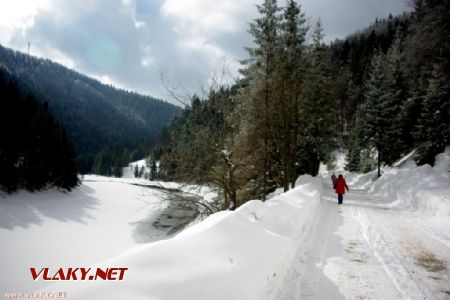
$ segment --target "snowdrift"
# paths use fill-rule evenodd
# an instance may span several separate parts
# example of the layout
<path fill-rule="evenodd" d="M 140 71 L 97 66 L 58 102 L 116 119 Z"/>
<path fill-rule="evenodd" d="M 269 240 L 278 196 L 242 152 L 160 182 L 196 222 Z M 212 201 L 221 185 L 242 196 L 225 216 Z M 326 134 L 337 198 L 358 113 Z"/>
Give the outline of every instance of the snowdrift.
<path fill-rule="evenodd" d="M 77 283 L 71 282 L 57 289 L 67 290 L 70 298 L 83 299 L 203 299 L 271 299 L 276 292 L 301 241 L 313 210 L 317 208 L 320 200 L 321 183 L 319 179 L 303 175 L 298 182 L 298 186 L 289 192 L 265 202 L 255 200 L 247 203 L 234 212 L 227 211 L 214 214 L 201 223 L 187 229 L 170 240 L 161 241 L 135 248 L 114 259 L 101 263 L 98 267 L 108 267 L 115 266 L 129 268 L 123 281 L 101 281 Z"/>
<path fill-rule="evenodd" d="M 450 147 L 447 147 L 446 151 L 438 155 L 434 167 L 427 165 L 417 166 L 411 158 L 400 165 L 400 167 L 388 169 L 370 188 L 368 191 L 374 193 L 374 198 L 381 200 L 393 202 L 389 204 L 394 208 L 417 213 L 424 216 L 446 217 L 450 217 Z"/>

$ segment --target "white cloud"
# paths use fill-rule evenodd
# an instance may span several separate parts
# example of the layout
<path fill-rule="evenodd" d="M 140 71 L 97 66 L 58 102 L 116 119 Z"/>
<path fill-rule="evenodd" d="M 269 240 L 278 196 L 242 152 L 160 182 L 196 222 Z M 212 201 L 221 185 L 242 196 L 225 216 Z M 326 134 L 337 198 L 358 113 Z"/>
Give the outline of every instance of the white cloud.
<path fill-rule="evenodd" d="M 32 17 L 37 13 L 39 9 L 46 9 L 50 8 L 50 1 L 17 0 L 9 1 L 0 1 L 0 24 L 4 26 L 11 27 L 15 27 L 30 26 L 32 23 Z"/>
<path fill-rule="evenodd" d="M 10 41 L 14 34 L 18 32 L 23 32 L 28 27 L 33 25 L 34 16 L 37 15 L 40 10 L 50 10 L 52 7 L 50 0 L 4 0 L 0 2 L 0 42 L 6 44 Z"/>
<path fill-rule="evenodd" d="M 83 73 L 92 75 L 104 82 L 160 97 L 167 96 L 158 77 L 158 70 L 167 69 L 171 82 L 180 83 L 192 92 L 198 91 L 200 81 L 207 82 L 207 75 L 220 74 L 225 63 L 233 76 L 237 74 L 238 62 L 247 56 L 244 47 L 252 45 L 252 39 L 248 32 L 248 23 L 257 16 L 255 3 L 263 0 L 226 0 L 222 1 L 202 0 L 93 0 L 86 1 L 71 0 L 0 0 L 0 44 L 27 52 L 27 43 L 31 41 L 31 53 L 60 62 Z M 402 10 L 404 0 L 301 0 L 302 8 L 313 21 L 317 16 L 321 16 L 325 26 L 325 33 L 332 37 L 342 37 L 356 29 L 369 23 L 376 17 L 384 17 L 389 10 L 396 14 Z M 284 0 L 279 0 L 280 5 L 284 5 Z"/>
<path fill-rule="evenodd" d="M 223 49 L 214 44 L 199 36 L 190 39 L 186 39 L 180 42 L 180 47 L 189 50 L 199 52 L 205 60 L 208 60 L 213 63 L 215 59 L 220 58 L 224 58 L 228 55 Z"/>
<path fill-rule="evenodd" d="M 254 0 L 235 0 L 221 1 L 199 0 L 166 0 L 161 7 L 161 11 L 164 16 L 176 22 L 176 26 L 185 30 L 193 32 L 197 34 L 202 33 L 206 35 L 211 35 L 223 32 L 235 32 L 241 30 L 241 25 L 243 21 L 248 20 L 249 15 L 254 9 Z"/>
<path fill-rule="evenodd" d="M 243 58 L 245 54 L 243 47 L 247 45 L 241 43 L 251 44 L 251 38 L 247 35 L 248 22 L 256 16 L 257 12 L 254 0 L 235 0 L 221 1 L 199 0 L 165 0 L 161 7 L 162 16 L 169 22 L 170 28 L 175 35 L 178 51 L 184 60 L 191 60 L 191 65 L 195 67 L 197 82 L 201 76 L 204 79 L 212 74 L 216 74 L 221 72 L 225 61 L 230 62 L 235 62 Z M 231 76 L 235 76 L 237 67 L 232 66 L 228 71 L 232 73 Z M 192 83 L 196 85 L 191 78 Z"/>
<path fill-rule="evenodd" d="M 155 59 L 154 59 L 152 54 L 152 50 L 151 46 L 145 46 L 147 47 L 143 47 L 143 55 L 141 61 L 141 65 L 145 68 L 149 69 L 153 67 L 155 63 Z"/>
<path fill-rule="evenodd" d="M 121 0 L 123 7 L 123 9 L 124 13 L 129 14 L 131 17 L 134 23 L 136 29 L 141 29 L 145 27 L 147 25 L 146 22 L 145 22 L 138 20 L 137 21 L 136 12 L 136 0 Z"/>

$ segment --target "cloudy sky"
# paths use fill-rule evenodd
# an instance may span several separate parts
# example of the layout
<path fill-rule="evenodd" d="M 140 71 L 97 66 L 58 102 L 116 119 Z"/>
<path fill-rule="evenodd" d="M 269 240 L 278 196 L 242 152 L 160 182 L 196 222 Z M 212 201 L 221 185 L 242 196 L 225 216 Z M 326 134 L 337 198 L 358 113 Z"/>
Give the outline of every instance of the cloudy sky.
<path fill-rule="evenodd" d="M 73 0 L 1 0 L 0 5 L 0 44 L 26 52 L 29 41 L 32 55 L 52 59 L 78 71 L 113 85 L 171 101 L 168 93 L 161 83 L 160 72 L 164 74 L 166 84 L 172 88 L 178 87 L 179 92 L 196 92 L 212 76 L 221 78 L 221 71 L 225 68 L 230 76 L 235 76 L 239 66 L 238 61 L 246 57 L 244 46 L 251 46 L 251 38 L 247 32 L 249 22 L 257 16 L 255 4 L 262 0 L 91 0 L 87 1 Z M 371 23 L 376 17 L 386 17 L 390 12 L 394 15 L 409 9 L 408 0 L 302 0 L 301 5 L 311 24 L 320 16 L 324 25 L 327 42 L 342 37 Z"/>

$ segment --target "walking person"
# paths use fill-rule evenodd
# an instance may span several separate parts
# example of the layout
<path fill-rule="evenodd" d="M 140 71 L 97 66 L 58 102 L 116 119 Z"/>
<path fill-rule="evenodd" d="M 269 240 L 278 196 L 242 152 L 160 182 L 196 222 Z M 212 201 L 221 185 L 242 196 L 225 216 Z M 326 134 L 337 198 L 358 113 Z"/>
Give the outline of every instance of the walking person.
<path fill-rule="evenodd" d="M 338 195 L 338 203 L 339 205 L 342 204 L 343 200 L 343 195 L 345 194 L 345 190 L 349 191 L 349 189 L 343 176 L 341 175 L 339 175 L 335 182 L 335 191 Z"/>
<path fill-rule="evenodd" d="M 331 176 L 331 179 L 333 187 L 334 190 L 336 187 L 336 182 L 337 178 L 334 172 L 333 173 Z"/>

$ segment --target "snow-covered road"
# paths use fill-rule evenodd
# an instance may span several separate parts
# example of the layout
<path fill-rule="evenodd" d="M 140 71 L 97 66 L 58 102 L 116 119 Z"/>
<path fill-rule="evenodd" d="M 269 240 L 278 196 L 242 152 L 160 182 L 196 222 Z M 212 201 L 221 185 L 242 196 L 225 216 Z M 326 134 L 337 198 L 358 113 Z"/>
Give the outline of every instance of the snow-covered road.
<path fill-rule="evenodd" d="M 428 222 L 422 217 L 393 208 L 384 202 L 373 199 L 366 190 L 352 190 L 344 198 L 344 205 L 338 207 L 336 197 L 331 187 L 324 187 L 320 203 L 302 243 L 287 274 L 277 299 L 432 299 L 450 299 L 450 239 L 438 225 Z M 329 185 L 324 181 L 324 186 Z"/>

